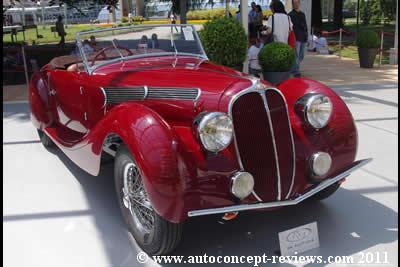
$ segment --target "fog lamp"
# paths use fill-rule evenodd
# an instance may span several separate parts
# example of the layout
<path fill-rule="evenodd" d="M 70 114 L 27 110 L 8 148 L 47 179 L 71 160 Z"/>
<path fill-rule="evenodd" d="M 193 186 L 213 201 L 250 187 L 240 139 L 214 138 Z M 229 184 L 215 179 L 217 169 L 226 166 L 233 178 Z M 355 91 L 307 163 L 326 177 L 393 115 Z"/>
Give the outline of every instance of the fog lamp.
<path fill-rule="evenodd" d="M 330 169 L 332 162 L 332 160 L 329 154 L 324 152 L 320 152 L 313 154 L 310 161 L 312 170 L 314 175 L 317 176 L 322 176 L 326 174 L 327 174 Z"/>
<path fill-rule="evenodd" d="M 243 199 L 247 197 L 253 191 L 254 185 L 254 181 L 253 177 L 250 173 L 246 172 L 237 172 L 231 179 L 232 183 L 231 184 L 231 191 L 233 195 L 240 199 Z"/>

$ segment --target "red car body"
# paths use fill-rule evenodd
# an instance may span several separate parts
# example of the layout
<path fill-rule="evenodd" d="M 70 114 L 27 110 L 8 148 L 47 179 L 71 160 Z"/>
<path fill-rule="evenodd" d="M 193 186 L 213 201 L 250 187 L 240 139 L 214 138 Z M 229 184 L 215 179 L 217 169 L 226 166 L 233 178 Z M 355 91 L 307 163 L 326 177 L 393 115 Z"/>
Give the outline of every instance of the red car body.
<path fill-rule="evenodd" d="M 130 59 L 125 62 L 116 62 L 97 68 L 93 73 L 75 72 L 54 68 L 49 64 L 34 74 L 30 82 L 29 97 L 33 123 L 37 129 L 44 131 L 70 159 L 85 171 L 95 176 L 99 174 L 102 156 L 110 139 L 115 138 L 123 141 L 135 157 L 143 175 L 144 185 L 155 212 L 168 221 L 176 223 L 186 220 L 192 211 L 250 204 L 260 202 L 252 195 L 240 201 L 230 193 L 230 177 L 241 169 L 237 148 L 234 141 L 225 149 L 215 154 L 203 149 L 193 127 L 193 122 L 200 113 L 207 111 L 229 112 L 232 97 L 252 86 L 252 81 L 243 73 L 211 63 L 207 60 L 189 56 L 179 56 L 177 61 L 175 56 L 159 56 L 154 57 Z M 357 148 L 357 131 L 350 111 L 338 95 L 332 90 L 320 83 L 306 78 L 292 78 L 280 84 L 271 95 L 271 99 L 282 97 L 286 103 L 288 115 L 278 118 L 281 123 L 276 125 L 276 145 L 283 148 L 292 143 L 294 150 L 290 152 L 277 149 L 281 160 L 278 167 L 282 174 L 292 178 L 284 187 L 285 194 L 280 194 L 280 200 L 291 200 L 307 192 L 316 184 L 310 177 L 309 159 L 314 152 L 323 151 L 329 153 L 332 159 L 332 166 L 324 178 L 334 177 L 354 166 Z M 320 93 L 329 97 L 333 106 L 333 113 L 327 126 L 318 130 L 311 128 L 304 120 L 303 116 L 296 111 L 296 102 L 303 96 L 310 93 Z M 174 88 L 179 91 L 197 87 L 199 95 L 194 98 L 187 99 L 178 94 L 176 98 L 158 97 L 135 100 L 123 98 L 125 89 L 142 87 L 149 88 Z M 255 179 L 255 189 L 265 203 L 276 197 L 276 181 L 263 182 Z M 249 118 L 255 126 L 244 133 L 250 140 L 246 147 L 252 147 L 251 142 L 264 142 L 257 135 L 259 118 Z M 119 94 L 108 93 L 104 88 L 114 88 Z M 257 161 L 265 156 L 254 154 L 253 159 Z M 280 134 L 280 125 L 285 127 Z M 292 136 L 286 129 L 289 125 Z M 262 80 L 266 86 L 273 86 Z"/>

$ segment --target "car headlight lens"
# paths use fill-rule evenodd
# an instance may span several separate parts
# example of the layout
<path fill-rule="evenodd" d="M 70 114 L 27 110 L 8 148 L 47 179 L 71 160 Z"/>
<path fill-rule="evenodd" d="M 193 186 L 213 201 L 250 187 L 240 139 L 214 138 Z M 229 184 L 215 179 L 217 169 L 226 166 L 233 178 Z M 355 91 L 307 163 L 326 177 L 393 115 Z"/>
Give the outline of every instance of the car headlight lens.
<path fill-rule="evenodd" d="M 246 172 L 237 172 L 231 179 L 232 182 L 231 187 L 231 191 L 233 195 L 240 199 L 243 199 L 250 195 L 253 190 L 254 186 L 254 179 L 252 175 L 250 173 Z"/>
<path fill-rule="evenodd" d="M 309 97 L 306 101 L 304 108 L 305 118 L 308 123 L 315 128 L 319 129 L 325 127 L 328 123 L 332 113 L 332 104 L 331 100 L 326 96 L 321 94 L 317 94 Z"/>
<path fill-rule="evenodd" d="M 332 164 L 332 160 L 329 154 L 324 152 L 320 152 L 313 154 L 311 158 L 311 167 L 314 175 L 318 176 L 322 176 L 326 174 L 327 174 L 330 169 Z"/>
<path fill-rule="evenodd" d="M 198 125 L 198 133 L 202 144 L 204 148 L 212 152 L 216 152 L 220 151 L 224 149 L 231 143 L 233 136 L 233 125 L 230 117 L 226 114 L 219 112 L 212 112 L 203 116 L 200 121 Z"/>

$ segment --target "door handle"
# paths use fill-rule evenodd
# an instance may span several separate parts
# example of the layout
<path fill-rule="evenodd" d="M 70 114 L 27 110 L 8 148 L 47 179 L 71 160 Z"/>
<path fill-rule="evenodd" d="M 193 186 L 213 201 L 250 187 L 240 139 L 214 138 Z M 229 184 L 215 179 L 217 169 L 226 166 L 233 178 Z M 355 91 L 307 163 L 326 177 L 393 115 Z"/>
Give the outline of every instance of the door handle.
<path fill-rule="evenodd" d="M 53 89 L 49 91 L 49 94 L 54 96 L 55 94 L 56 96 L 56 91 Z"/>

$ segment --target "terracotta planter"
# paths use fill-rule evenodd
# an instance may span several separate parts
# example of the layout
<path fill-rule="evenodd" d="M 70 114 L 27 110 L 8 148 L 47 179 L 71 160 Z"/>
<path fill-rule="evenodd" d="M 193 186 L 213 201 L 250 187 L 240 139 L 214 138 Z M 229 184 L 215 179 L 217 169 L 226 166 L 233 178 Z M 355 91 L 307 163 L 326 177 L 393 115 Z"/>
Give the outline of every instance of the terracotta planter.
<path fill-rule="evenodd" d="M 378 49 L 376 48 L 358 48 L 359 61 L 361 69 L 362 68 L 372 68 L 377 54 L 378 54 Z"/>
<path fill-rule="evenodd" d="M 284 72 L 269 72 L 263 71 L 263 79 L 275 85 L 280 83 L 290 78 L 290 71 Z"/>

